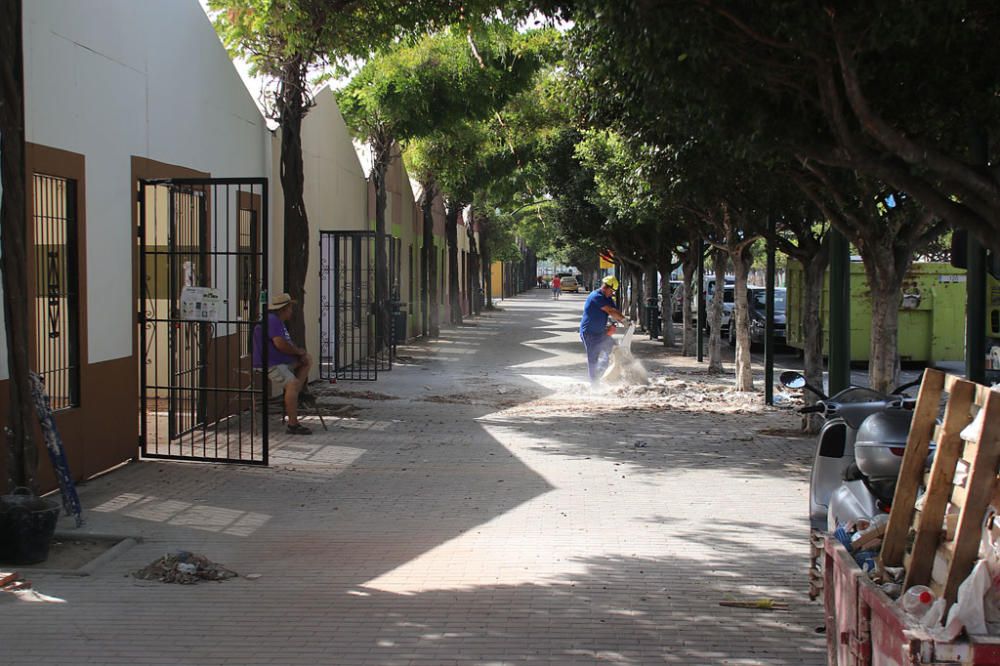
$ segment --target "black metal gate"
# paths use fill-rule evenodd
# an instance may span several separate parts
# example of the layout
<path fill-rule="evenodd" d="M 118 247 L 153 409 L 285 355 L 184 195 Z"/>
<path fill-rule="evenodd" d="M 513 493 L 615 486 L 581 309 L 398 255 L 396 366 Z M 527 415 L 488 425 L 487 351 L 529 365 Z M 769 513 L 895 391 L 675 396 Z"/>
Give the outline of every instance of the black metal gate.
<path fill-rule="evenodd" d="M 379 332 L 376 324 L 379 307 L 375 255 L 375 233 L 368 231 L 320 231 L 320 376 L 325 379 L 352 380 L 377 380 L 378 372 L 392 370 L 393 354 L 390 331 Z M 387 243 L 390 293 L 399 293 L 398 263 L 400 240 L 389 237 Z M 383 304 L 385 311 L 389 312 L 388 304 Z"/>
<path fill-rule="evenodd" d="M 253 369 L 254 328 L 263 322 L 267 290 L 267 180 L 262 179 L 180 179 L 142 180 L 139 184 L 138 238 L 140 299 L 138 316 L 140 347 L 140 446 L 144 457 L 267 465 L 268 459 L 267 374 Z"/>

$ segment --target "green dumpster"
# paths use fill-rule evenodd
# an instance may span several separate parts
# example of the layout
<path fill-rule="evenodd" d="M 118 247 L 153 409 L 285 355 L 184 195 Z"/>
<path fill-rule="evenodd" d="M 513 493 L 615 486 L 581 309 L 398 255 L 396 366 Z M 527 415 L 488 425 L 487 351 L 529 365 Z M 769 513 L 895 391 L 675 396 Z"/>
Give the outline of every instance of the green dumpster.
<path fill-rule="evenodd" d="M 965 271 L 945 263 L 913 263 L 904 280 L 899 312 L 898 347 L 901 360 L 931 363 L 946 361 L 960 361 L 964 359 L 964 348 L 966 281 Z M 850 268 L 851 361 L 868 361 L 870 352 L 871 300 L 867 279 L 862 262 L 852 260 Z M 789 261 L 787 284 L 787 345 L 801 349 L 805 346 L 802 321 L 804 285 L 804 272 L 799 262 Z M 821 316 L 824 334 L 824 354 L 828 350 L 829 274 L 827 270 L 821 305 Z"/>

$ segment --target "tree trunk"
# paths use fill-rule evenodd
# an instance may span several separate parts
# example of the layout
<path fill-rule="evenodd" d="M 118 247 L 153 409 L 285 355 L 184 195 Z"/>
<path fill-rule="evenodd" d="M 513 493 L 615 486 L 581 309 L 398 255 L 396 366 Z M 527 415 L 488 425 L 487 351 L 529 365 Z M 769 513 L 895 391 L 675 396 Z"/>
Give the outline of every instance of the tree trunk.
<path fill-rule="evenodd" d="M 626 283 L 629 308 L 629 317 L 638 324 L 641 324 L 641 314 L 638 297 L 640 296 L 642 287 L 642 272 L 631 266 L 626 269 L 627 281 Z"/>
<path fill-rule="evenodd" d="M 33 409 L 31 404 L 29 370 L 29 341 L 27 250 L 27 218 L 23 99 L 22 6 L 20 0 L 0 3 L 0 175 L 2 187 L 2 201 L 0 205 L 0 272 L 3 282 L 5 328 L 9 378 L 9 411 L 6 437 L 8 448 L 8 488 L 23 486 L 37 493 L 38 450 L 32 438 Z"/>
<path fill-rule="evenodd" d="M 475 233 L 476 224 L 474 214 L 471 218 L 468 231 L 470 246 L 470 256 L 469 269 L 471 277 L 470 312 L 477 317 L 480 314 L 482 306 L 480 295 L 482 293 L 481 284 L 481 257 L 478 243 Z"/>
<path fill-rule="evenodd" d="M 682 263 L 683 280 L 682 307 L 682 356 L 695 356 L 697 352 L 697 333 L 695 327 L 695 319 L 693 310 L 696 300 L 695 291 L 697 287 L 695 283 L 695 274 L 697 270 L 697 257 L 694 252 L 688 252 Z"/>
<path fill-rule="evenodd" d="M 423 252 L 426 264 L 427 284 L 427 300 L 425 314 L 428 324 L 428 335 L 433 338 L 439 337 L 440 332 L 437 286 L 438 282 L 437 275 L 437 254 L 434 239 L 433 199 L 438 195 L 434 189 L 425 205 L 423 236 Z"/>
<path fill-rule="evenodd" d="M 643 269 L 642 290 L 642 298 L 641 302 L 644 322 L 646 322 L 647 329 L 652 332 L 657 328 L 653 320 L 656 306 L 655 301 L 659 285 L 656 276 L 656 270 L 654 265 L 648 265 Z M 647 304 L 651 301 L 653 302 L 652 308 Z"/>
<path fill-rule="evenodd" d="M 480 254 L 483 262 L 482 269 L 485 293 L 485 310 L 491 310 L 494 308 L 493 302 L 492 285 L 492 271 L 488 230 L 488 223 L 480 226 Z"/>
<path fill-rule="evenodd" d="M 819 254 L 813 256 L 803 266 L 802 320 L 804 376 L 810 385 L 822 388 L 824 367 L 823 359 L 824 349 L 824 333 L 821 313 L 824 282 L 829 256 L 825 243 L 824 248 Z M 822 416 L 815 414 L 805 414 L 803 418 L 803 430 L 813 433 L 818 432 L 823 420 Z M 807 405 L 814 405 L 819 399 L 811 391 L 804 391 L 803 395 Z M 786 315 L 792 311 L 788 307 Z"/>
<path fill-rule="evenodd" d="M 723 369 L 721 353 L 721 336 L 720 332 L 722 315 L 723 311 L 725 274 L 728 261 L 728 253 L 723 249 L 715 248 L 713 253 L 715 276 L 715 285 L 711 304 L 710 323 L 710 334 L 708 343 L 709 359 L 709 364 L 707 369 L 709 373 L 721 373 Z"/>
<path fill-rule="evenodd" d="M 284 82 L 278 109 L 281 132 L 280 159 L 280 180 L 283 193 L 284 209 L 283 288 L 299 303 L 288 325 L 289 333 L 296 344 L 305 345 L 304 303 L 305 299 L 304 286 L 308 267 L 309 251 L 309 224 L 304 198 L 304 171 L 302 153 L 301 128 L 306 109 L 301 93 L 305 87 L 304 74 L 300 59 L 295 59 L 284 66 L 283 75 Z"/>
<path fill-rule="evenodd" d="M 430 297 L 432 281 L 431 272 L 431 249 L 433 245 L 433 218 L 432 207 L 434 195 L 434 187 L 429 184 L 424 184 L 421 198 L 422 226 L 421 269 L 420 275 L 421 319 L 422 336 L 428 336 L 430 332 L 429 321 Z"/>
<path fill-rule="evenodd" d="M 665 261 L 658 266 L 658 271 L 660 275 L 659 295 L 661 328 L 661 338 L 662 342 L 665 347 L 673 347 L 675 343 L 675 334 L 674 325 L 672 314 L 672 295 L 670 285 L 670 273 L 672 269 L 669 261 Z"/>
<path fill-rule="evenodd" d="M 389 284 L 388 263 L 386 253 L 386 222 L 385 218 L 386 206 L 386 174 L 390 158 L 389 152 L 391 144 L 374 142 L 372 147 L 374 157 L 372 175 L 375 187 L 375 286 L 376 352 L 386 348 L 392 343 L 389 337 Z"/>
<path fill-rule="evenodd" d="M 860 248 L 867 276 L 871 298 L 871 327 L 869 373 L 870 386 L 874 390 L 887 393 L 896 386 L 899 373 L 898 336 L 898 317 L 902 283 L 911 262 L 911 254 L 907 252 L 895 252 L 890 239 L 881 237 L 867 240 Z"/>
<path fill-rule="evenodd" d="M 633 305 L 635 313 L 635 318 L 638 329 L 646 330 L 645 286 L 645 271 L 641 268 L 633 268 L 632 275 L 633 293 Z"/>
<path fill-rule="evenodd" d="M 749 243 L 743 242 L 730 254 L 735 274 L 733 315 L 730 322 L 730 327 L 735 327 L 736 341 L 735 363 L 736 367 L 736 390 L 743 392 L 754 391 L 750 349 L 749 322 L 749 304 L 747 298 L 747 279 L 752 261 L 752 256 Z M 721 284 L 718 271 L 716 277 L 716 294 L 720 289 L 720 284 L 724 293 L 724 276 Z"/>
<path fill-rule="evenodd" d="M 448 273 L 448 297 L 450 308 L 450 323 L 457 326 L 461 325 L 463 317 L 461 308 L 459 282 L 459 275 L 457 235 L 458 218 L 462 207 L 459 203 L 448 200 L 446 211 L 446 222 L 445 226 L 449 260 Z"/>

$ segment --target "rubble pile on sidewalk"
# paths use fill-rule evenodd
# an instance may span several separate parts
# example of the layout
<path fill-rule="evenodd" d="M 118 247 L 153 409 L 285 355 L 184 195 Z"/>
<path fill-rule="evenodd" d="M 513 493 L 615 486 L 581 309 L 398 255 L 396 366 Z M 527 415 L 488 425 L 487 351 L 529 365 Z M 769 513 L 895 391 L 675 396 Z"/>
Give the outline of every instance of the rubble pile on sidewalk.
<path fill-rule="evenodd" d="M 654 377 L 646 384 L 617 386 L 611 391 L 619 397 L 655 403 L 658 407 L 675 407 L 689 409 L 703 409 L 707 411 L 730 412 L 748 412 L 760 410 L 763 405 L 763 395 L 758 392 L 739 392 L 729 386 L 693 382 L 682 379 L 669 379 L 663 376 Z"/>
<path fill-rule="evenodd" d="M 140 570 L 133 572 L 133 577 L 144 580 L 153 580 L 165 583 L 193 584 L 203 580 L 218 581 L 239 576 L 238 574 L 216 563 L 212 562 L 203 556 L 184 551 L 179 551 L 167 554 Z"/>

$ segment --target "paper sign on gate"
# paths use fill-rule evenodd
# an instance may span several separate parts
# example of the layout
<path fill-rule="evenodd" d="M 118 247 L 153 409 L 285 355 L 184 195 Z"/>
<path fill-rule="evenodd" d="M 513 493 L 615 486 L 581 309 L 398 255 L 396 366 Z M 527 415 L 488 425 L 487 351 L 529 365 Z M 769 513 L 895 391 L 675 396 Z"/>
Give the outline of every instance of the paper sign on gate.
<path fill-rule="evenodd" d="M 209 287 L 184 286 L 182 290 L 180 302 L 180 318 L 186 320 L 218 322 L 222 300 L 217 289 Z"/>

